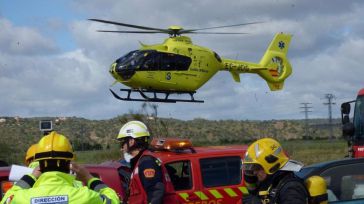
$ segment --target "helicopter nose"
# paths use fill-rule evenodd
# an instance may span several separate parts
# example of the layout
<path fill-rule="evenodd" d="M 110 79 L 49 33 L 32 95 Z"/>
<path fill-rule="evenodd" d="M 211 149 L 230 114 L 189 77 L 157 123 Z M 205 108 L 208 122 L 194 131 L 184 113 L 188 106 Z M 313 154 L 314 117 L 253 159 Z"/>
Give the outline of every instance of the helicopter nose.
<path fill-rule="evenodd" d="M 134 68 L 130 66 L 126 66 L 121 63 L 116 62 L 112 64 L 109 71 L 114 77 L 119 78 L 121 77 L 123 81 L 124 80 L 128 80 L 135 74 L 135 70 Z"/>
<path fill-rule="evenodd" d="M 116 62 L 111 65 L 109 70 L 110 74 L 113 74 L 111 75 L 115 74 L 115 68 L 117 64 Z"/>

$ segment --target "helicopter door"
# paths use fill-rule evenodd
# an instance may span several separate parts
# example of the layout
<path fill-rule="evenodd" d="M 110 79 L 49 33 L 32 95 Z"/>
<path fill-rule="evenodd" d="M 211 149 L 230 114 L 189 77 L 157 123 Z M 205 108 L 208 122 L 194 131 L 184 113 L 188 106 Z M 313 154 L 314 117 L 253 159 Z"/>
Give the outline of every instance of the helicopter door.
<path fill-rule="evenodd" d="M 187 71 L 188 70 L 191 63 L 191 58 L 182 55 L 171 53 L 160 53 L 160 69 L 164 74 L 164 78 L 161 79 L 162 82 L 167 83 L 178 84 L 175 82 L 180 82 L 181 80 L 180 78 L 182 77 L 181 73 L 183 73 Z"/>

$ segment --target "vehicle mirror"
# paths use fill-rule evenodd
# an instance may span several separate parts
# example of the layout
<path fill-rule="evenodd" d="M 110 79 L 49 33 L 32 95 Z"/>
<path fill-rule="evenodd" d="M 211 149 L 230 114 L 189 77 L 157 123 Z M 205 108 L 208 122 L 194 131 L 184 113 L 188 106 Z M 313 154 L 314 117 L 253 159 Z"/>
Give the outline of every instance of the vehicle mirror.
<path fill-rule="evenodd" d="M 344 139 L 349 140 L 350 140 L 350 139 L 354 134 L 354 124 L 350 122 L 346 122 L 348 123 L 343 124 L 342 128 L 342 132 Z"/>
<path fill-rule="evenodd" d="M 350 113 L 350 109 L 351 109 L 350 103 L 345 102 L 347 103 L 342 103 L 341 106 L 341 113 L 344 114 L 349 114 Z"/>
<path fill-rule="evenodd" d="M 342 120 L 342 124 L 345 124 L 350 122 L 349 115 L 344 115 Z"/>

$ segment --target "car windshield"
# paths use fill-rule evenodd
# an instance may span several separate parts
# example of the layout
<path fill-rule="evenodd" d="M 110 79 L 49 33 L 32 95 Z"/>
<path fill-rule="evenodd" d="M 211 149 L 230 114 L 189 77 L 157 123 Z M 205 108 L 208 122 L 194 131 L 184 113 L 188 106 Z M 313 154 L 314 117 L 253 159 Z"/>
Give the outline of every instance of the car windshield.
<path fill-rule="evenodd" d="M 364 96 L 358 96 L 356 102 L 354 116 L 354 117 L 355 135 L 353 136 L 357 139 L 361 139 L 360 140 L 364 139 Z"/>

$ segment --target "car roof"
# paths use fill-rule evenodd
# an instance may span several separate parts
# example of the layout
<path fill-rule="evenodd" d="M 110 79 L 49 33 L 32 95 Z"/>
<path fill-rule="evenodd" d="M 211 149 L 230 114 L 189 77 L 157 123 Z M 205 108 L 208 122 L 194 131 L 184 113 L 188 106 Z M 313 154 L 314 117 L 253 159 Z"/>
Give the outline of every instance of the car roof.
<path fill-rule="evenodd" d="M 359 163 L 364 163 L 364 158 L 345 158 L 336 160 L 328 161 L 327 161 L 319 163 L 308 165 L 307 167 L 323 168 L 324 167 L 335 166 L 344 164 Z"/>
<path fill-rule="evenodd" d="M 346 165 L 358 163 L 364 163 L 364 158 L 343 158 L 336 160 L 328 161 L 317 163 L 303 167 L 303 169 L 299 172 L 295 173 L 300 177 L 303 178 L 307 178 L 310 176 L 319 174 L 323 171 L 329 168 L 342 165 Z"/>
<path fill-rule="evenodd" d="M 196 147 L 182 151 L 155 151 L 154 150 L 153 155 L 163 160 L 169 160 L 170 158 L 183 157 L 187 156 L 190 157 L 205 157 L 231 155 L 239 155 L 243 156 L 245 153 L 248 147 L 247 145 L 230 145 L 228 146 L 212 146 Z"/>

